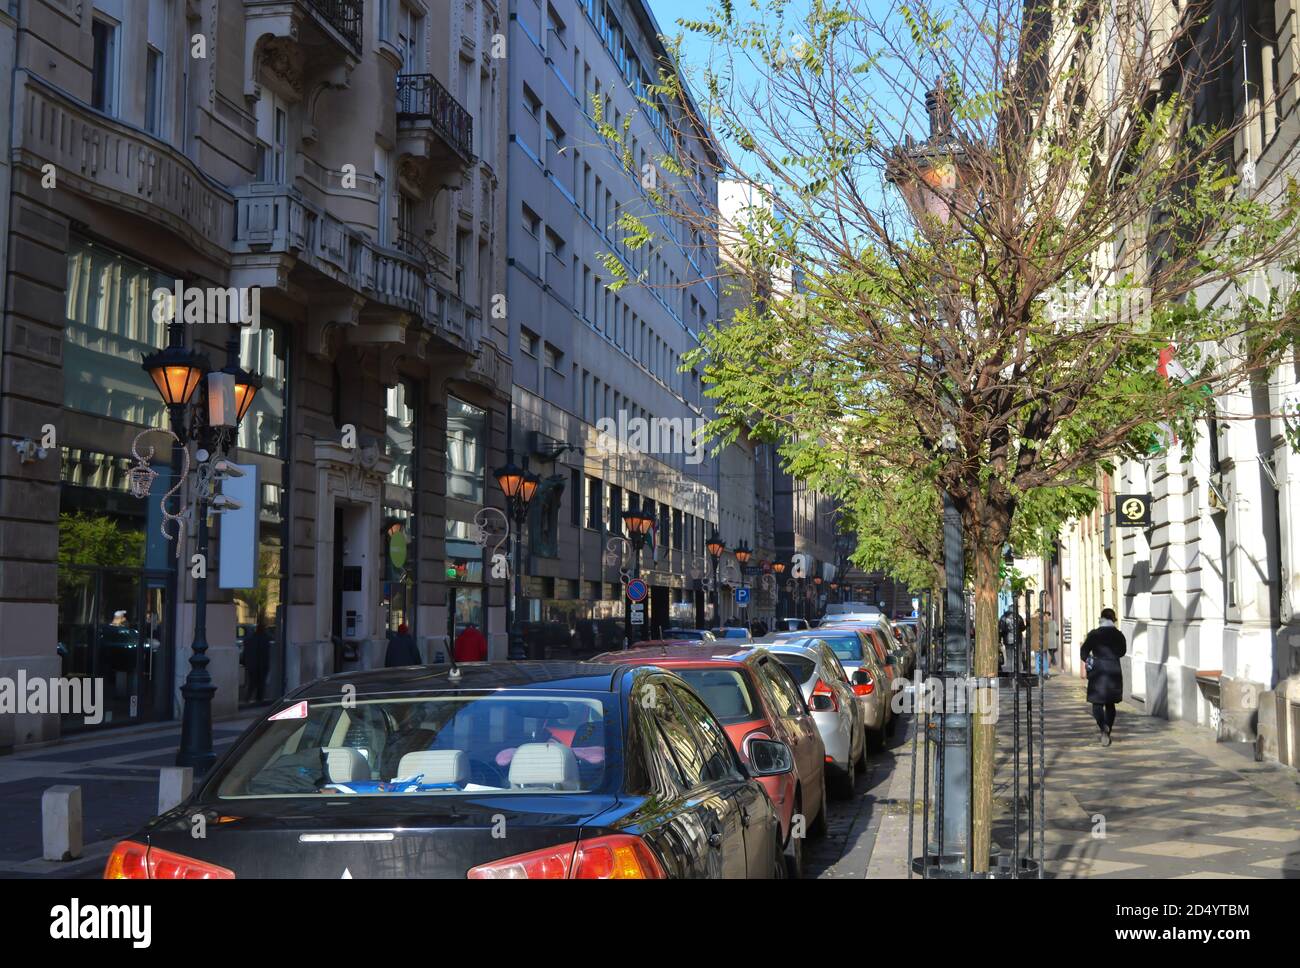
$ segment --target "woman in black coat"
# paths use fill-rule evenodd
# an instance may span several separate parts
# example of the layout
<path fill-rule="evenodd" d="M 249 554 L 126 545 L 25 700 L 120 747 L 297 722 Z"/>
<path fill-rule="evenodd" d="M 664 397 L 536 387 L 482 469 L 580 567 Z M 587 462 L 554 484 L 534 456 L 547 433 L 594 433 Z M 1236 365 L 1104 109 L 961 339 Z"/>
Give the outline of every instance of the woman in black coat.
<path fill-rule="evenodd" d="M 1102 609 L 1100 625 L 1088 634 L 1081 648 L 1081 659 L 1087 665 L 1088 689 L 1087 699 L 1091 704 L 1101 735 L 1102 746 L 1110 746 L 1111 732 L 1116 714 L 1115 704 L 1123 699 L 1123 680 L 1120 659 L 1126 652 L 1126 638 L 1116 626 L 1117 616 L 1111 608 Z"/>

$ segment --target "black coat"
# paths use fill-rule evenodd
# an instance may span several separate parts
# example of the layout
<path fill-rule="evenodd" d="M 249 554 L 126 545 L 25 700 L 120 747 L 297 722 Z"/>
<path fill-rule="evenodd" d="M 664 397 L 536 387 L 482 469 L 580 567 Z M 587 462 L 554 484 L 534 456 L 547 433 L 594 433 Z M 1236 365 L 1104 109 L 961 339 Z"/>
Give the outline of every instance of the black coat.
<path fill-rule="evenodd" d="M 1088 673 L 1088 701 L 1092 703 L 1117 703 L 1123 700 L 1123 676 L 1119 658 L 1126 654 L 1127 646 L 1125 636 L 1116 626 L 1101 626 L 1090 631 L 1081 648 L 1081 659 L 1086 663 L 1090 656 L 1093 661 Z"/>
<path fill-rule="evenodd" d="M 423 658 L 414 639 L 410 634 L 394 634 L 388 643 L 385 660 L 385 667 L 395 667 L 424 664 Z"/>

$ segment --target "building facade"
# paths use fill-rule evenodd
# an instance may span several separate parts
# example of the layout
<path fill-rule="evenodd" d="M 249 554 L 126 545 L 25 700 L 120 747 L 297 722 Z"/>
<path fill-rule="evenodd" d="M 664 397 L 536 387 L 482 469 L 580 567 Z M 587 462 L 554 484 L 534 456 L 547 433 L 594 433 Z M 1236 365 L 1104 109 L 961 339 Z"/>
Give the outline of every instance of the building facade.
<path fill-rule="evenodd" d="M 668 125 L 690 125 L 677 108 L 660 100 L 652 111 L 645 102 L 661 67 L 672 67 L 652 14 L 643 0 L 515 0 L 510 4 L 509 185 L 506 220 L 510 352 L 514 362 L 513 418 L 508 446 L 543 479 L 529 515 L 524 600 L 531 632 L 559 644 L 569 634 L 578 652 L 621 645 L 626 604 L 621 576 L 638 568 L 623 532 L 622 512 L 633 507 L 648 511 L 656 522 L 650 542 L 640 554 L 639 570 L 649 586 L 645 625 L 633 632 L 639 639 L 658 634 L 669 625 L 691 626 L 713 621 L 713 610 L 701 581 L 708 575 L 704 543 L 719 521 L 720 462 L 692 446 L 693 431 L 709 415 L 698 370 L 683 371 L 682 361 L 701 330 L 718 319 L 717 249 L 690 223 L 717 210 L 716 150 L 707 131 L 689 139 L 698 177 L 688 183 L 663 173 L 656 159 L 677 152 Z M 665 179 L 684 207 L 681 219 L 654 214 L 645 179 Z M 639 249 L 628 244 L 619 222 L 626 215 L 645 219 L 656 241 Z M 623 134 L 623 145 L 609 145 L 596 129 L 601 119 Z M 616 288 L 607 258 L 619 260 L 631 284 Z M 728 556 L 723 574 L 736 565 Z"/>
<path fill-rule="evenodd" d="M 177 0 L 28 0 L 18 8 L 10 161 L 0 427 L 0 675 L 102 679 L 106 726 L 178 716 L 194 621 L 193 526 L 176 541 L 165 539 L 159 500 L 178 474 L 181 455 L 162 431 L 138 441 L 157 476 L 147 501 L 129 492 L 135 441 L 144 429 L 166 430 L 169 415 L 140 361 L 167 343 L 171 305 L 159 292 L 201 293 L 200 310 L 176 314 L 178 338 L 222 367 L 229 351 L 263 382 L 233 441 L 232 458 L 255 476 L 256 579 L 243 588 L 221 589 L 222 529 L 237 530 L 213 514 L 206 626 L 217 716 L 233 713 L 241 694 L 240 642 L 261 621 L 273 638 L 266 689 L 270 695 L 326 672 L 381 664 L 388 632 L 404 622 L 429 658 L 444 650 L 458 618 L 501 629 L 505 588 L 485 581 L 473 513 L 495 499 L 485 471 L 501 460 L 508 432 L 510 371 L 507 323 L 491 314 L 492 296 L 504 292 L 505 112 L 504 10 L 491 0 L 428 5 L 419 0 L 184 4 Z M 0 750 L 43 742 L 83 725 L 76 718 L 45 714 L 0 718 Z M 259 308 L 243 326 L 222 321 L 231 289 Z"/>
<path fill-rule="evenodd" d="M 1103 606 L 1117 609 L 1130 648 L 1124 662 L 1127 697 L 1146 714 L 1196 723 L 1215 730 L 1222 740 L 1255 742 L 1259 756 L 1300 766 L 1300 618 L 1294 603 L 1300 600 L 1300 439 L 1295 434 L 1300 371 L 1294 345 L 1280 366 L 1215 399 L 1194 441 L 1171 440 L 1163 452 L 1123 463 L 1105 487 L 1099 511 L 1063 533 L 1057 581 L 1070 638 L 1066 667 L 1077 672 L 1075 649 Z M 1198 16 L 1197 39 L 1225 59 L 1216 81 L 1197 96 L 1198 120 L 1240 126 L 1226 164 L 1243 179 L 1239 191 L 1255 192 L 1256 176 L 1296 170 L 1295 146 L 1300 135 L 1296 75 L 1300 54 L 1296 3 L 1291 0 L 1253 0 L 1244 4 L 1165 5 L 1159 15 L 1169 18 Z M 1150 497 L 1150 523 L 1124 528 L 1116 513 L 1128 495 Z M 1252 296 L 1267 298 L 1266 284 L 1284 281 L 1280 265 L 1252 281 Z M 1236 297 L 1222 290 L 1197 293 L 1202 306 Z"/>

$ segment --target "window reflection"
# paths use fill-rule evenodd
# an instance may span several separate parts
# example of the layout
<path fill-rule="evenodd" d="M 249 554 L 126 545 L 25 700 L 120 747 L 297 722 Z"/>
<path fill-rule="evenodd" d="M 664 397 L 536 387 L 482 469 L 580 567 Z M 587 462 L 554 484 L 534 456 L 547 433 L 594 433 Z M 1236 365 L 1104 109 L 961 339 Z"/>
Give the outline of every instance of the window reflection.
<path fill-rule="evenodd" d="M 447 487 L 449 496 L 477 504 L 484 503 L 484 480 L 487 427 L 486 411 L 449 396 L 448 402 L 447 451 Z"/>
<path fill-rule="evenodd" d="M 167 426 L 167 414 L 157 391 L 140 364 L 143 356 L 165 345 L 165 323 L 153 319 L 151 293 L 156 287 L 171 289 L 175 283 L 157 271 L 100 246 L 73 237 L 68 256 L 64 359 L 64 401 L 67 408 L 138 424 L 161 427 Z"/>
<path fill-rule="evenodd" d="M 281 327 L 263 322 L 257 330 L 241 327 L 240 365 L 247 371 L 261 377 L 262 384 L 239 427 L 237 445 L 242 449 L 277 457 L 284 457 L 285 435 L 285 401 L 287 381 L 287 360 L 286 343 Z"/>

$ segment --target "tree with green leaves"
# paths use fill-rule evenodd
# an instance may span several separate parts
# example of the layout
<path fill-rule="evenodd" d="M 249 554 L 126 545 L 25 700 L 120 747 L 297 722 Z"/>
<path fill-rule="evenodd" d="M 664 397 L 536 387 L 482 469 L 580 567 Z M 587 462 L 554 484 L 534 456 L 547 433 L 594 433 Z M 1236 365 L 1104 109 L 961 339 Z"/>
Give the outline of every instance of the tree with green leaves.
<path fill-rule="evenodd" d="M 679 123 L 644 213 L 624 212 L 620 226 L 632 247 L 658 243 L 652 210 L 682 218 L 676 196 L 700 191 L 700 129 L 715 131 L 725 151 L 719 175 L 743 182 L 764 203 L 725 218 L 718 212 L 689 225 L 706 246 L 727 238 L 757 274 L 784 264 L 797 284 L 737 311 L 725 326 L 709 330 L 694 358 L 719 406 L 718 435 L 738 421 L 782 440 L 782 457 L 795 473 L 840 481 L 836 491 L 859 518 L 862 561 L 900 554 L 905 570 L 934 559 L 938 493 L 948 494 L 960 515 L 975 590 L 975 676 L 997 675 L 997 603 L 1003 549 L 1016 532 L 1041 533 L 1088 499 L 1105 462 L 1150 452 L 1170 432 L 1189 438 L 1213 393 L 1266 373 L 1298 333 L 1294 273 L 1300 190 L 1280 172 L 1257 172 L 1243 154 L 1263 104 L 1257 96 L 1239 113 L 1219 93 L 1231 79 L 1234 38 L 1203 29 L 1192 5 L 1163 0 L 974 0 L 970 2 L 843 0 L 752 0 L 747 10 L 723 0 L 698 21 L 681 21 L 703 63 L 693 73 L 700 100 L 689 98 L 671 70 L 643 98 L 646 112 L 673 101 L 692 123 Z M 990 857 L 994 724 L 973 728 L 972 868 L 983 871 Z M 605 124 L 601 132 L 615 144 L 627 134 Z M 891 534 L 869 535 L 872 522 Z"/>

